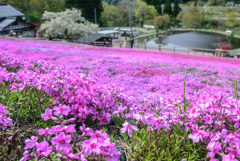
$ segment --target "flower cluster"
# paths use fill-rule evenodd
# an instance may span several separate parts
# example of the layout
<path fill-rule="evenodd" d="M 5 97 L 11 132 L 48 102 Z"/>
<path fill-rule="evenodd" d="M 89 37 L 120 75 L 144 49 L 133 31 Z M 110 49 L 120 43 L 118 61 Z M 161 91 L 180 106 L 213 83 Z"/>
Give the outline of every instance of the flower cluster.
<path fill-rule="evenodd" d="M 12 126 L 13 124 L 12 125 L 12 120 L 5 115 L 10 112 L 6 109 L 6 107 L 1 104 L 0 105 L 0 129 L 5 130 L 8 126 Z"/>
<path fill-rule="evenodd" d="M 50 128 L 43 129 L 39 129 L 39 135 L 44 135 L 44 142 L 37 143 L 38 137 L 33 136 L 25 141 L 26 146 L 25 149 L 29 149 L 36 148 L 35 158 L 40 159 L 47 158 L 52 159 L 52 153 L 55 153 L 58 158 L 70 160 L 80 159 L 84 161 L 90 158 L 98 160 L 102 160 L 104 157 L 108 161 L 112 160 L 117 161 L 121 153 L 114 151 L 116 147 L 114 143 L 111 142 L 106 133 L 102 133 L 102 130 L 98 130 L 94 132 L 91 128 L 86 128 L 85 124 L 83 124 L 79 128 L 83 135 L 77 135 L 76 130 L 75 124 L 70 124 L 76 120 L 75 118 L 71 118 L 64 120 L 64 117 L 70 113 L 69 107 L 65 106 L 57 106 L 53 108 L 54 112 L 48 108 L 43 115 L 42 113 L 42 117 L 45 120 L 53 119 L 52 120 L 59 125 L 57 125 Z M 20 161 L 24 161 L 28 159 L 33 159 L 34 155 L 29 153 L 28 151 L 24 151 L 24 156 Z M 86 136 L 90 136 L 90 139 L 86 139 Z M 47 139 L 52 138 L 49 140 Z"/>
<path fill-rule="evenodd" d="M 106 51 L 101 48 L 58 43 L 54 44 L 47 42 L 38 43 L 25 40 L 20 41 L 13 44 L 11 40 L 5 40 L 8 44 L 0 40 L 0 47 L 6 52 L 0 54 L 0 83 L 5 85 L 14 93 L 25 89 L 36 90 L 39 96 L 43 93 L 49 96 L 53 102 L 41 117 L 44 121 L 52 120 L 58 125 L 39 130 L 39 135 L 44 135 L 45 141 L 38 143 L 37 136 L 27 140 L 25 149 L 36 149 L 35 158 L 52 158 L 54 153 L 59 158 L 68 160 L 81 159 L 98 159 L 117 160 L 119 153 L 115 151 L 115 144 L 110 142 L 107 134 L 86 127 L 88 117 L 100 125 L 108 124 L 114 116 L 127 120 L 123 125 L 121 132 L 133 136 L 138 125 L 146 125 L 146 130 L 159 132 L 167 130 L 169 137 L 174 126 L 180 126 L 188 137 L 195 142 L 203 142 L 208 152 L 207 156 L 213 161 L 221 158 L 226 161 L 239 159 L 240 155 L 240 115 L 239 102 L 234 95 L 238 97 L 239 83 L 240 74 L 238 67 L 239 60 L 218 58 L 210 58 L 198 56 L 199 60 L 194 60 L 192 56 L 181 54 L 162 53 L 152 51 L 147 54 L 140 50 L 134 52 L 126 49 L 120 50 L 110 49 Z M 34 157 L 32 153 L 25 151 L 22 160 L 32 159 Z M 188 73 L 187 80 L 184 88 L 184 76 L 186 69 Z M 2 116 L 5 116 L 6 108 L 1 107 L 3 112 Z M 83 125 L 79 128 L 76 127 L 77 123 Z M 11 125 L 9 120 L 9 124 L 5 124 L 4 128 Z M 82 133 L 80 136 L 77 132 L 79 129 Z M 16 53 L 20 57 L 16 59 Z M 141 57 L 137 56 L 140 52 Z M 184 90 L 186 95 L 182 94 Z"/>

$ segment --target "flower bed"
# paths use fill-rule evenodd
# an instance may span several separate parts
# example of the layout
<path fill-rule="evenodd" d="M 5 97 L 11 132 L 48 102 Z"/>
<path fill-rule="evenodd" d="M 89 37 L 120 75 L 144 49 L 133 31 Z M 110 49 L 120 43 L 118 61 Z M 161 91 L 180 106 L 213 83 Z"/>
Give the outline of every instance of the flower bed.
<path fill-rule="evenodd" d="M 183 159 L 192 160 L 204 160 L 208 157 L 212 160 L 235 160 L 240 157 L 239 108 L 238 94 L 239 88 L 239 60 L 234 59 L 199 56 L 152 51 L 96 47 L 67 43 L 46 41 L 9 39 L 0 40 L 0 80 L 1 90 L 0 94 L 3 111 L 0 116 L 0 125 L 3 130 L 12 125 L 12 121 L 23 124 L 36 124 L 39 128 L 39 135 L 26 138 L 26 151 L 21 147 L 22 160 L 32 159 L 39 160 L 54 160 L 58 159 L 67 160 L 117 160 L 121 154 L 115 150 L 115 142 L 116 138 L 124 141 L 128 158 L 140 160 L 179 160 Z M 119 134 L 109 135 L 107 128 L 115 124 L 122 129 Z M 12 154 L 11 150 L 6 152 L 2 151 L 0 155 L 5 158 Z M 92 125 L 106 127 L 100 130 L 92 129 Z M 37 142 L 39 137 L 43 137 L 43 141 Z M 15 142 L 9 139 L 5 142 Z"/>

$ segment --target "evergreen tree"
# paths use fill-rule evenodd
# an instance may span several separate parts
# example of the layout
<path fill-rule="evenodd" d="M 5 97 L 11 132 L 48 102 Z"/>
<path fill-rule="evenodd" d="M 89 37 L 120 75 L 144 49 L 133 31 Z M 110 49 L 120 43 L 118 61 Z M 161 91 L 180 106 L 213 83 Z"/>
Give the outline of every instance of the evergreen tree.
<path fill-rule="evenodd" d="M 82 16 L 86 18 L 86 20 L 90 21 L 91 22 L 95 22 L 95 17 L 94 8 L 96 8 L 96 15 L 97 19 L 99 19 L 102 11 L 103 11 L 103 9 L 102 5 L 101 0 L 66 0 L 65 5 L 66 8 L 73 8 L 71 7 L 78 9 L 80 9 L 82 12 Z M 99 24 L 99 21 L 98 22 Z"/>
<path fill-rule="evenodd" d="M 228 43 L 231 45 L 231 49 L 237 48 L 236 47 L 237 42 L 236 39 L 234 37 L 233 31 L 231 34 L 227 39 Z"/>
<path fill-rule="evenodd" d="M 163 10 L 164 14 L 172 15 L 172 9 L 171 4 L 171 0 L 166 0 L 165 3 L 164 8 L 164 12 Z"/>
<path fill-rule="evenodd" d="M 179 6 L 179 0 L 174 0 L 173 14 L 174 17 L 178 17 L 177 16 L 181 10 L 181 8 Z"/>
<path fill-rule="evenodd" d="M 194 0 L 194 6 L 197 6 L 197 0 Z"/>
<path fill-rule="evenodd" d="M 161 4 L 161 0 L 152 0 L 153 4 L 150 5 L 154 5 L 154 6 L 157 11 L 159 15 L 162 15 L 162 9 Z"/>

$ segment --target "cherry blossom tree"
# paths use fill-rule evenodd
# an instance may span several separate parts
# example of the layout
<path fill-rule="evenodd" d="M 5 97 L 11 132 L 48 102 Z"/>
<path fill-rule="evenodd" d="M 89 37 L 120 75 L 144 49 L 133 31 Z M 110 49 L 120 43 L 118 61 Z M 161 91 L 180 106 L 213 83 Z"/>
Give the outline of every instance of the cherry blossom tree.
<path fill-rule="evenodd" d="M 43 15 L 43 18 L 46 22 L 42 24 L 39 30 L 39 32 L 43 31 L 45 32 L 44 37 L 46 37 L 50 38 L 57 35 L 61 33 L 64 34 L 65 38 L 68 39 L 75 35 L 86 36 L 84 35 L 94 34 L 96 33 L 98 29 L 98 25 L 89 22 L 85 20 L 85 18 L 81 16 L 82 12 L 79 10 L 72 8 L 74 9 L 66 9 L 65 11 L 56 13 L 45 11 Z"/>

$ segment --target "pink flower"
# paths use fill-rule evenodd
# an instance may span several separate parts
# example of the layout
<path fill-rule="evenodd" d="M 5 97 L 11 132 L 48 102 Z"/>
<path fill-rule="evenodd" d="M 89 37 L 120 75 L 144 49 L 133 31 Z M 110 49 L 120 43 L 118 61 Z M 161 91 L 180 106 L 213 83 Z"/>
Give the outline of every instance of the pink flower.
<path fill-rule="evenodd" d="M 51 127 L 51 130 L 48 131 L 52 133 L 50 134 L 54 134 L 57 135 L 58 133 L 63 131 L 65 129 L 59 125 Z"/>
<path fill-rule="evenodd" d="M 31 159 L 33 159 L 33 155 L 29 154 L 28 150 L 27 152 L 26 150 L 23 154 L 24 156 L 19 160 L 22 161 L 27 161 L 27 159 L 33 160 Z"/>
<path fill-rule="evenodd" d="M 46 121 L 52 118 L 52 110 L 50 109 L 46 109 L 44 114 L 41 115 L 41 118 L 45 119 L 43 120 Z"/>
<path fill-rule="evenodd" d="M 214 117 L 212 116 L 203 116 L 203 120 L 205 121 L 205 124 L 211 124 Z"/>
<path fill-rule="evenodd" d="M 70 108 L 69 107 L 65 105 L 62 105 L 58 107 L 54 107 L 53 110 L 55 111 L 54 114 L 55 115 L 61 114 L 67 116 L 70 111 Z"/>
<path fill-rule="evenodd" d="M 26 147 L 23 149 L 30 149 L 36 146 L 36 142 L 38 139 L 38 137 L 32 136 L 31 138 L 32 140 L 29 139 L 25 140 Z"/>
<path fill-rule="evenodd" d="M 118 110 L 114 111 L 113 114 L 118 114 L 119 112 L 122 116 L 123 115 L 123 111 L 128 107 L 125 106 L 123 107 L 119 107 Z"/>
<path fill-rule="evenodd" d="M 62 155 L 66 156 L 71 159 L 79 159 L 79 156 L 75 154 L 74 155 L 72 149 L 64 148 L 62 152 Z"/>
<path fill-rule="evenodd" d="M 208 144 L 207 148 L 211 150 L 212 151 L 207 154 L 207 158 L 210 157 L 210 158 L 214 158 L 215 156 L 215 154 L 219 154 L 220 150 L 221 152 L 222 146 L 221 148 L 221 143 L 217 143 L 217 142 L 212 141 Z"/>
<path fill-rule="evenodd" d="M 45 156 L 46 157 L 52 152 L 52 148 L 50 147 L 49 146 L 48 142 L 44 141 L 36 145 L 36 152 L 41 156 Z"/>
<path fill-rule="evenodd" d="M 47 129 L 40 129 L 38 130 L 39 134 L 40 135 L 46 134 L 44 135 L 52 134 L 50 130 L 48 129 L 50 128 L 45 128 Z"/>
<path fill-rule="evenodd" d="M 124 127 L 125 128 L 121 129 L 122 134 L 123 133 L 127 131 L 128 131 L 128 135 L 131 136 L 129 135 L 133 135 L 133 130 L 137 130 L 137 127 L 136 126 L 132 126 L 127 123 L 129 122 L 125 122 L 123 125 Z"/>
<path fill-rule="evenodd" d="M 75 125 L 69 125 L 67 128 L 66 132 L 71 133 L 72 133 L 76 132 L 75 127 Z"/>
<path fill-rule="evenodd" d="M 51 142 L 53 143 L 51 144 L 56 144 L 56 149 L 57 151 L 61 151 L 62 147 L 65 148 L 71 148 L 71 145 L 69 143 L 71 140 L 71 136 L 69 135 L 65 135 L 64 131 L 63 133 L 62 131 L 58 136 L 54 137 Z"/>
<path fill-rule="evenodd" d="M 10 136 L 8 139 L 8 143 L 10 141 L 12 141 L 13 137 L 14 136 Z"/>
<path fill-rule="evenodd" d="M 230 153 L 231 154 L 225 155 L 222 156 L 222 161 L 238 161 L 237 158 L 236 160 L 234 155 Z"/>
<path fill-rule="evenodd" d="M 98 139 L 96 138 L 90 138 L 92 139 L 83 141 L 82 146 L 84 150 L 85 148 L 85 154 L 87 155 L 93 152 L 97 153 L 95 154 L 100 154 L 101 150 L 101 144 L 98 143 Z"/>
<path fill-rule="evenodd" d="M 121 155 L 121 153 L 116 151 L 112 151 L 109 157 L 108 155 L 106 158 L 107 161 L 118 161 L 118 160 Z"/>

